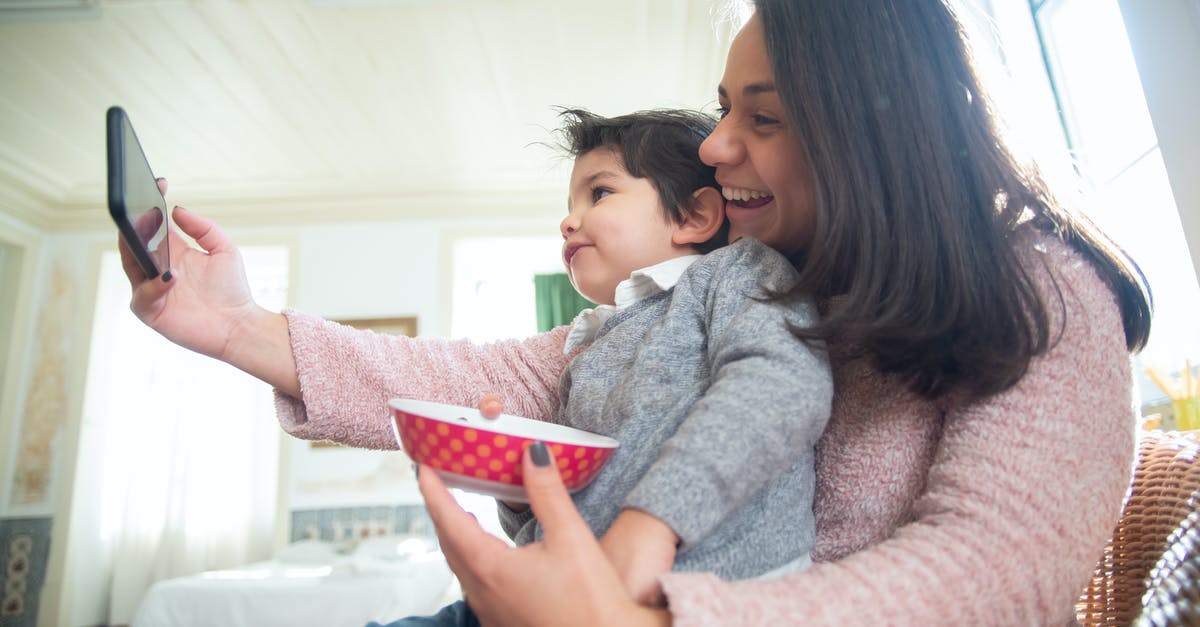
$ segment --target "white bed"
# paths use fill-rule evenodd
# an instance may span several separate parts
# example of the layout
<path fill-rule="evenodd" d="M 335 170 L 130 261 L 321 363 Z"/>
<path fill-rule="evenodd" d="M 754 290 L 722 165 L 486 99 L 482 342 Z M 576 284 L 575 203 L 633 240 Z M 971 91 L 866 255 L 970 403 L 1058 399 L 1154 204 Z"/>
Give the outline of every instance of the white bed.
<path fill-rule="evenodd" d="M 320 541 L 301 541 L 288 546 L 274 559 L 224 571 L 216 571 L 158 582 L 147 592 L 132 622 L 132 627 L 208 627 L 213 625 L 258 627 L 310 625 L 361 627 L 373 620 L 385 623 L 405 616 L 429 614 L 458 597 L 458 586 L 441 553 L 423 538 L 396 536 L 364 540 L 351 549 Z"/>

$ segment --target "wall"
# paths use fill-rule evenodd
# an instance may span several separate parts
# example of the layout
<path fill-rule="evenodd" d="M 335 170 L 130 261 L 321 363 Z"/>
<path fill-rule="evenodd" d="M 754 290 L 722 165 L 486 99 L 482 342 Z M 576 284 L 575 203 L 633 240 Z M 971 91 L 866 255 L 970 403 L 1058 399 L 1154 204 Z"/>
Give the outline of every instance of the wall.
<path fill-rule="evenodd" d="M 27 518 L 0 518 L 0 564 L 5 569 L 1 571 L 3 582 L 3 600 L 0 606 L 0 624 L 6 627 L 31 626 L 35 624 L 37 607 L 45 577 L 45 566 L 48 562 L 49 542 L 51 518 L 45 517 Z"/>
<path fill-rule="evenodd" d="M 3 463 L 0 464 L 0 516 L 7 516 L 11 482 L 7 480 L 16 451 L 12 448 L 16 441 L 12 432 L 16 426 L 17 402 L 24 379 L 22 365 L 25 361 L 28 348 L 27 336 L 32 310 L 33 284 L 42 237 L 41 231 L 0 211 L 0 245 L 4 250 L 4 262 L 0 270 L 0 359 L 0 440 Z"/>
<path fill-rule="evenodd" d="M 31 439 L 46 440 L 19 428 L 18 417 L 23 407 L 22 397 L 28 378 L 25 365 L 32 345 L 30 334 L 34 326 L 35 278 L 42 259 L 43 233 L 37 227 L 8 215 L 16 201 L 8 199 L 0 203 L 0 244 L 4 249 L 4 264 L 0 271 L 0 420 L 0 561 L 3 595 L 0 599 L 0 626 L 34 626 L 47 569 L 53 509 L 52 497 L 36 488 L 46 485 L 47 473 L 22 484 L 35 489 L 17 491 L 16 470 L 37 467 L 49 470 L 50 464 L 29 463 L 40 451 L 32 450 L 27 454 L 22 453 L 22 443 Z M 23 472 L 23 477 L 29 479 L 33 473 Z"/>
<path fill-rule="evenodd" d="M 1152 2 L 1119 0 L 1120 6 L 1141 80 L 1147 105 L 1154 125 L 1196 274 L 1200 281 L 1200 175 L 1200 117 L 1196 113 L 1200 108 L 1200 56 L 1200 0 L 1156 0 Z"/>

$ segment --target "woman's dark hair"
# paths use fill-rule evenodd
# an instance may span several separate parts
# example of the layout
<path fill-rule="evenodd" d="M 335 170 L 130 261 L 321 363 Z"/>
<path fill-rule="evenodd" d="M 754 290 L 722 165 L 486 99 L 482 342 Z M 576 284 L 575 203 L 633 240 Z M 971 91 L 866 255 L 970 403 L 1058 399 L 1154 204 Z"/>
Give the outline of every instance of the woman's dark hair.
<path fill-rule="evenodd" d="M 817 326 L 797 333 L 802 338 L 836 340 L 873 358 L 880 370 L 901 376 L 915 393 L 931 399 L 957 389 L 979 398 L 1008 389 L 1024 375 L 1032 358 L 1050 349 L 1062 330 L 1051 328 L 1050 307 L 1064 307 L 1060 285 L 1057 302 L 1043 302 L 1012 245 L 1018 228 L 1036 228 L 1060 238 L 1091 261 L 1119 299 L 1128 349 L 1138 351 L 1148 339 L 1151 309 L 1148 291 L 1136 266 L 1086 219 L 1069 214 L 1051 195 L 1034 168 L 1021 165 L 1002 141 L 990 104 L 973 69 L 961 26 L 943 0 L 755 0 L 778 90 L 795 133 L 806 148 L 817 188 L 818 210 L 814 240 L 797 263 L 801 274 L 796 293 L 810 293 L 831 306 Z"/>
<path fill-rule="evenodd" d="M 695 207 L 694 191 L 706 187 L 720 188 L 715 179 L 715 168 L 704 164 L 698 157 L 699 146 L 713 131 L 717 121 L 714 117 L 698 111 L 667 109 L 640 111 L 616 117 L 603 117 L 581 109 L 564 109 L 560 113 L 564 121 L 558 131 L 561 149 L 572 157 L 577 158 L 598 148 L 611 148 L 617 152 L 626 171 L 633 177 L 648 179 L 655 188 L 667 218 L 675 223 L 682 223 Z M 707 252 L 726 244 L 728 227 L 726 222 L 712 239 L 696 246 L 698 252 Z"/>

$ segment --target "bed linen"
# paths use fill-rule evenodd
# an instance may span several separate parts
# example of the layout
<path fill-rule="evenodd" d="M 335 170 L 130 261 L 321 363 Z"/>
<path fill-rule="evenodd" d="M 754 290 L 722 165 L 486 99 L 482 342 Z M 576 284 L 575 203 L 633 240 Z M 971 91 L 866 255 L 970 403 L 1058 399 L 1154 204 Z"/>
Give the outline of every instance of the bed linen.
<path fill-rule="evenodd" d="M 456 597 L 457 584 L 440 551 L 384 554 L 356 553 L 323 557 L 310 545 L 273 559 L 227 570 L 214 571 L 154 583 L 139 607 L 130 627 L 209 627 L 213 625 L 269 627 L 273 626 L 322 625 L 362 626 L 372 620 L 386 623 L 405 616 L 432 613 Z"/>

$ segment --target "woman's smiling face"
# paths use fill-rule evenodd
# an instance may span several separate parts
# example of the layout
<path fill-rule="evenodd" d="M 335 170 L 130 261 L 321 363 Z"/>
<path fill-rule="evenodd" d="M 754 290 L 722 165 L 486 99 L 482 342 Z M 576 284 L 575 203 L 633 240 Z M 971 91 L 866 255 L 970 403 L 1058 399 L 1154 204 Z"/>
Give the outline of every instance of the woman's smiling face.
<path fill-rule="evenodd" d="M 783 103 L 778 92 L 766 47 L 761 19 L 755 14 L 732 41 L 723 78 L 718 90 L 723 119 L 700 147 L 700 156 L 704 162 L 716 168 L 716 177 L 727 200 L 726 212 L 730 225 L 729 241 L 744 236 L 755 237 L 794 260 L 810 245 L 816 227 L 816 195 L 812 172 L 803 146 L 791 128 Z"/>

